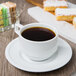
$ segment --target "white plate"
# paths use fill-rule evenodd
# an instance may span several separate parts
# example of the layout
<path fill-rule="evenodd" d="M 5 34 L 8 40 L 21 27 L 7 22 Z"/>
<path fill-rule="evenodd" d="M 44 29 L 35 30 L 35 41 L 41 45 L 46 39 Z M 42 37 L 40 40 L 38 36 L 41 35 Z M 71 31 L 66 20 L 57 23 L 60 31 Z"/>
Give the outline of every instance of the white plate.
<path fill-rule="evenodd" d="M 73 25 L 65 21 L 57 21 L 55 16 L 52 14 L 43 10 L 42 8 L 38 7 L 33 7 L 28 9 L 28 14 L 33 17 L 33 18 L 39 22 L 44 23 L 46 23 L 50 25 L 50 26 L 54 26 L 58 31 L 59 35 L 60 35 L 73 42 L 76 43 L 76 30 L 73 26 Z M 68 2 L 69 8 L 76 8 L 76 5 Z"/>
<path fill-rule="evenodd" d="M 20 51 L 24 49 L 20 48 L 19 41 L 18 43 L 19 39 L 17 37 L 16 39 L 9 43 L 7 47 L 6 48 L 5 55 L 7 59 L 11 64 L 17 68 L 25 71 L 34 72 L 46 72 L 55 70 L 63 66 L 68 63 L 72 56 L 72 52 L 71 48 L 68 43 L 63 40 L 59 38 L 58 42 L 59 44 L 58 50 L 52 57 L 45 61 L 40 62 L 36 62 L 31 60 L 26 56 L 24 56 L 22 52 Z"/>

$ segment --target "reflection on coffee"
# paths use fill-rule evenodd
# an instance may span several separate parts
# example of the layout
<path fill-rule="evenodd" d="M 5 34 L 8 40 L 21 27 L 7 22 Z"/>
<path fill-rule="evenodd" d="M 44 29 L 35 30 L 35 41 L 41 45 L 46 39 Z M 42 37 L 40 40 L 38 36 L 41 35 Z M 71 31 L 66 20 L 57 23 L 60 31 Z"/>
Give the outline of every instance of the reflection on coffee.
<path fill-rule="evenodd" d="M 36 41 L 44 41 L 49 40 L 55 37 L 56 35 L 53 31 L 47 28 L 41 27 L 31 27 L 33 28 L 29 28 L 23 31 L 21 34 L 24 38 L 29 40 Z"/>

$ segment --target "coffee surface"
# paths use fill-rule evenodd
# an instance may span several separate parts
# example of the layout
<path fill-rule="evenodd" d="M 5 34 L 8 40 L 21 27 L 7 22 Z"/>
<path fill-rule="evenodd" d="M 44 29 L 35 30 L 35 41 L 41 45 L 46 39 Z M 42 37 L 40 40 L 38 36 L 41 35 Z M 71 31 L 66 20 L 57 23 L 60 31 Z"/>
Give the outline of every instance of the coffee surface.
<path fill-rule="evenodd" d="M 31 27 L 33 28 L 29 28 L 23 31 L 21 34 L 24 38 L 29 40 L 36 41 L 44 41 L 49 40 L 55 37 L 56 36 L 54 32 L 51 30 L 47 28 L 41 27 Z"/>

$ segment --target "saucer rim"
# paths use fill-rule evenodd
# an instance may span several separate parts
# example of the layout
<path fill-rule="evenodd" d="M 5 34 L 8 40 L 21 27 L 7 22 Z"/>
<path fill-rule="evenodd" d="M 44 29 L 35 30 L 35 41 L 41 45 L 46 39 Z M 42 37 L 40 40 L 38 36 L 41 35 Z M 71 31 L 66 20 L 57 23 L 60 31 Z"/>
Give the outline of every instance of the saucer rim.
<path fill-rule="evenodd" d="M 19 38 L 19 37 L 15 39 L 10 42 L 7 46 L 5 50 L 5 56 L 9 63 L 15 67 L 21 70 L 29 72 L 39 73 L 52 71 L 56 70 L 64 66 L 71 60 L 72 56 L 72 49 L 70 45 L 65 41 L 65 42 L 69 47 L 70 51 L 70 55 L 69 59 L 64 63 L 66 64 L 62 64 L 62 66 L 54 68 L 54 69 L 47 70 L 43 71 L 45 70 L 41 71 L 37 71 L 33 70 L 35 71 L 31 70 L 26 70 L 28 69 L 24 70 L 26 69 L 20 67 L 13 61 L 12 60 L 10 56 L 9 55 L 8 50 L 10 49 L 9 45 L 10 47 L 12 43 L 15 43 L 13 42 Z M 60 39 L 64 41 L 63 39 L 59 38 Z M 30 63 L 30 62 L 29 61 L 29 63 Z"/>

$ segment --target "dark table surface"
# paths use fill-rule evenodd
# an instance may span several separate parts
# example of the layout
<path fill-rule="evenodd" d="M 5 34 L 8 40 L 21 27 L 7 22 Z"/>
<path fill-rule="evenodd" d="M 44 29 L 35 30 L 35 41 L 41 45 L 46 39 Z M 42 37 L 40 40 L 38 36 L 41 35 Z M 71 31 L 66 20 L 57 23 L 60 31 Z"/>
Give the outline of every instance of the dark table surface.
<path fill-rule="evenodd" d="M 23 71 L 20 70 L 11 65 L 6 59 L 5 56 L 5 49 L 9 42 L 16 38 L 17 36 L 18 38 L 17 33 L 16 35 L 13 29 L 10 30 L 2 33 L 0 33 L 0 76 L 70 76 L 71 73 L 75 71 L 76 71 L 76 44 L 73 43 L 60 36 L 62 38 L 68 42 L 72 48 L 73 52 L 73 56 L 71 60 L 68 64 L 61 68 L 57 70 L 51 72 L 45 73 L 31 73 Z M 32 23 L 33 22 L 37 22 L 37 21 L 30 17 L 27 13 L 27 9 L 33 6 L 34 5 L 32 5 L 28 3 L 24 0 L 9 0 L 9 1 L 16 2 L 18 6 L 18 8 L 22 8 L 23 6 L 24 5 L 25 5 L 24 10 L 24 11 L 21 16 L 20 21 L 20 23 L 24 25 L 25 24 Z M 76 3 L 76 0 L 67 0 L 73 3 Z M 0 0 L 0 3 L 8 1 L 8 0 Z"/>

